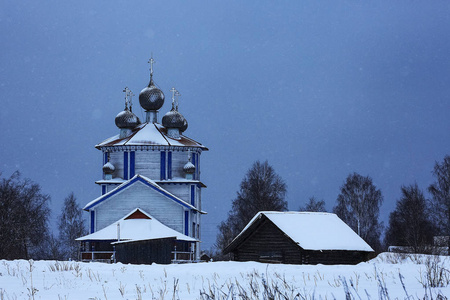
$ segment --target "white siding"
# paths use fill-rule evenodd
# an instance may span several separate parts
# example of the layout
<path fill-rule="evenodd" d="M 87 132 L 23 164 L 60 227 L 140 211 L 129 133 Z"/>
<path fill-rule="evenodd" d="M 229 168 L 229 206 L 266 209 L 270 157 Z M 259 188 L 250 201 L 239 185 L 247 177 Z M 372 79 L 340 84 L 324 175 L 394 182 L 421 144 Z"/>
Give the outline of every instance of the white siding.
<path fill-rule="evenodd" d="M 190 204 L 190 185 L 188 184 L 169 184 L 159 183 L 160 186 L 172 194 Z"/>
<path fill-rule="evenodd" d="M 153 180 L 160 180 L 160 151 L 155 151 L 151 150 L 147 151 L 146 150 L 142 151 L 135 151 L 135 173 L 145 176 Z"/>
<path fill-rule="evenodd" d="M 172 152 L 172 177 L 175 178 L 185 178 L 185 174 L 183 169 L 184 165 L 188 162 L 188 156 L 187 152 L 183 151 L 176 151 Z"/>
<path fill-rule="evenodd" d="M 109 225 L 123 217 L 134 209 L 137 208 L 141 208 L 162 223 L 169 227 L 182 233 L 184 233 L 183 229 L 184 223 L 183 224 L 184 211 L 183 207 L 165 196 L 140 182 L 136 182 L 136 183 L 124 190 L 106 200 L 98 206 L 96 208 L 96 231 L 97 231 Z"/>
<path fill-rule="evenodd" d="M 110 160 L 111 164 L 113 164 L 115 168 L 115 170 L 112 177 L 115 178 L 123 178 L 123 169 L 124 165 L 123 164 L 124 156 L 124 152 L 120 151 L 122 152 L 111 152 L 110 155 Z"/>

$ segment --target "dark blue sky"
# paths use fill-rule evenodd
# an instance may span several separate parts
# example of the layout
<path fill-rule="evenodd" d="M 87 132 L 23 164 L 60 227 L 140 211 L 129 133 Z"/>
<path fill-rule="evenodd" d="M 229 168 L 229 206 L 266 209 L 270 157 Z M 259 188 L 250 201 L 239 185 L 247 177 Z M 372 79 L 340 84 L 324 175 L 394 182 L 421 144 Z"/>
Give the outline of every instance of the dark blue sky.
<path fill-rule="evenodd" d="M 246 171 L 255 160 L 268 160 L 287 183 L 289 208 L 296 211 L 311 195 L 325 200 L 330 211 L 334 205 L 340 187 L 348 174 L 354 172 L 371 176 L 386 198 L 380 213 L 385 223 L 400 194 L 400 186 L 415 183 L 424 189 L 433 181 L 431 173 L 434 163 L 450 153 L 450 38 L 450 4 L 446 1 L 387 1 L 201 1 L 0 1 L 0 128 L 1 135 L 0 170 L 6 177 L 17 169 L 41 186 L 52 197 L 53 219 L 58 215 L 64 198 L 73 191 L 82 205 L 97 197 L 101 191 L 93 182 L 101 178 L 102 154 L 93 145 L 119 132 L 114 123 L 114 116 L 124 108 L 122 89 L 127 85 L 136 95 L 149 81 L 148 60 L 152 52 L 155 59 L 155 81 L 170 99 L 170 89 L 173 85 L 181 92 L 180 111 L 188 120 L 189 127 L 185 134 L 205 144 L 211 150 L 202 154 L 202 179 L 208 187 L 203 194 L 203 208 L 210 213 L 204 217 L 203 232 L 204 247 L 208 248 L 215 241 L 216 225 L 225 218 Z M 142 118 L 143 113 L 134 97 L 135 113 Z M 161 115 L 170 109 L 170 101 L 165 102 Z"/>

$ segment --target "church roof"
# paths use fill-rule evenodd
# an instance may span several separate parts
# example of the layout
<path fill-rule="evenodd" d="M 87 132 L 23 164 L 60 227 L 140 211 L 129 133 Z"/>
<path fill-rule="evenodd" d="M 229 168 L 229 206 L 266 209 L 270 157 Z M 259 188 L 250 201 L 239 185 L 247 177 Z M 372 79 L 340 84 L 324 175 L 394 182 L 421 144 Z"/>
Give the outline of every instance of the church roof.
<path fill-rule="evenodd" d="M 134 128 L 129 136 L 122 138 L 121 139 L 119 134 L 109 138 L 95 146 L 96 148 L 101 149 L 102 147 L 119 146 L 167 146 L 190 147 L 195 147 L 200 148 L 203 150 L 208 150 L 208 148 L 198 142 L 181 134 L 179 139 L 170 138 L 167 133 L 167 128 L 157 123 L 143 123 Z"/>
<path fill-rule="evenodd" d="M 197 240 L 181 233 L 166 226 L 140 208 L 136 208 L 124 217 L 110 225 L 100 230 L 88 235 L 75 239 L 81 241 L 97 240 L 112 241 L 116 240 L 116 243 L 159 239 L 168 238 L 175 238 L 178 240 L 196 242 Z"/>
<path fill-rule="evenodd" d="M 228 252 L 246 239 L 259 224 L 267 218 L 271 222 L 293 241 L 302 248 L 306 250 L 340 250 L 373 252 L 372 248 L 345 223 L 336 215 L 332 213 L 312 212 L 285 212 L 263 211 L 256 214 L 253 218 L 241 232 L 227 247 L 226 251 Z"/>
<path fill-rule="evenodd" d="M 152 180 L 144 176 L 137 174 L 132 178 L 126 181 L 114 189 L 88 203 L 83 209 L 88 211 L 98 205 L 107 200 L 111 197 L 132 185 L 136 183 L 136 182 L 140 182 L 144 184 L 155 191 L 157 191 L 171 200 L 185 207 L 186 208 L 198 211 L 201 213 L 205 213 L 203 211 L 199 211 L 197 208 L 178 197 L 169 192 L 160 186 Z"/>

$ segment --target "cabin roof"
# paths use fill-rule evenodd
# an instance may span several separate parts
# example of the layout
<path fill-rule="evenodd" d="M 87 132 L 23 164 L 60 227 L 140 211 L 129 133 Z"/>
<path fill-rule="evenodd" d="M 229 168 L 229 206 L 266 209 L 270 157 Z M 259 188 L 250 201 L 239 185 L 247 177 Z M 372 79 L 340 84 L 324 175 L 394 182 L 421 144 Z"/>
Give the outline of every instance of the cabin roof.
<path fill-rule="evenodd" d="M 109 138 L 98 144 L 94 147 L 101 149 L 102 147 L 121 146 L 167 146 L 190 147 L 195 147 L 207 151 L 208 148 L 196 141 L 181 134 L 179 139 L 170 138 L 167 134 L 167 128 L 157 123 L 143 123 L 134 128 L 129 136 L 121 139 L 119 134 Z"/>
<path fill-rule="evenodd" d="M 137 174 L 132 178 L 124 182 L 118 186 L 114 189 L 88 203 L 83 209 L 87 211 L 93 208 L 112 197 L 123 190 L 126 189 L 137 182 L 140 182 L 144 184 L 155 191 L 156 191 L 167 197 L 169 199 L 185 207 L 186 208 L 201 212 L 202 213 L 206 213 L 199 210 L 194 206 L 169 192 L 160 186 L 152 180 L 144 176 Z"/>
<path fill-rule="evenodd" d="M 108 226 L 100 230 L 85 236 L 75 239 L 78 241 L 90 241 L 97 240 L 121 242 L 129 242 L 169 238 L 173 238 L 184 241 L 196 242 L 197 240 L 191 237 L 185 235 L 164 225 L 145 211 L 139 208 L 136 208 L 124 217 Z"/>
<path fill-rule="evenodd" d="M 374 250 L 345 223 L 336 215 L 332 213 L 312 212 L 283 212 L 263 211 L 256 214 L 255 216 L 231 243 L 225 248 L 226 252 L 230 252 L 246 239 L 265 219 L 271 222 L 300 247 L 306 250 L 338 250 L 361 251 L 373 252 Z"/>

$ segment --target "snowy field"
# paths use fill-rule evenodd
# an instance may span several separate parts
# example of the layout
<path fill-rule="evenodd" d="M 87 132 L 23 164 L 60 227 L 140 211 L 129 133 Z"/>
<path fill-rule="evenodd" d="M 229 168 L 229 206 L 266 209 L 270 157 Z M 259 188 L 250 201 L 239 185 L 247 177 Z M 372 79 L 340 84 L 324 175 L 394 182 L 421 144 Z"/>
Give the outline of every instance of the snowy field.
<path fill-rule="evenodd" d="M 227 262 L 221 262 L 173 265 L 135 265 L 69 262 L 19 260 L 15 261 L 0 261 L 0 299 L 443 299 L 450 298 L 450 261 L 449 257 L 429 256 L 402 256 L 384 253 L 371 261 L 354 266 L 342 265 L 329 266 L 319 265 L 291 265 Z"/>

